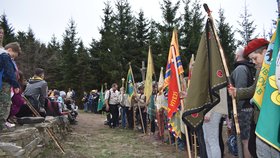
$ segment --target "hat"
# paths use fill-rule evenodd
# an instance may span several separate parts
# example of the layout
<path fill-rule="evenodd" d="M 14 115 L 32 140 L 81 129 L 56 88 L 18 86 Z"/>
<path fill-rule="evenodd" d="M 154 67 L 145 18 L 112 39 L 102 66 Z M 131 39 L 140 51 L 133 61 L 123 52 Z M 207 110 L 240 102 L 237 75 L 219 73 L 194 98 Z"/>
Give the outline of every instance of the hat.
<path fill-rule="evenodd" d="M 97 91 L 96 90 L 92 90 L 91 93 L 96 93 Z"/>
<path fill-rule="evenodd" d="M 243 56 L 246 57 L 251 53 L 264 46 L 267 46 L 269 43 L 270 42 L 263 38 L 257 38 L 252 40 L 247 44 L 247 45 L 244 50 Z"/>

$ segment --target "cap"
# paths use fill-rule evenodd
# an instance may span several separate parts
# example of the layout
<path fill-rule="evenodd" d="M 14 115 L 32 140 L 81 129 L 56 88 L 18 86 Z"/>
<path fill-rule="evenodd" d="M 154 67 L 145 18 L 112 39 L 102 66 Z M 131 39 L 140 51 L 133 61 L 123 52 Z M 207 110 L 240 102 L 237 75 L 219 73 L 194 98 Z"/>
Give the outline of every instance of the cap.
<path fill-rule="evenodd" d="M 244 51 L 243 56 L 246 57 L 251 53 L 264 46 L 267 46 L 269 43 L 270 42 L 263 38 L 257 38 L 252 40 L 251 40 L 244 49 Z"/>

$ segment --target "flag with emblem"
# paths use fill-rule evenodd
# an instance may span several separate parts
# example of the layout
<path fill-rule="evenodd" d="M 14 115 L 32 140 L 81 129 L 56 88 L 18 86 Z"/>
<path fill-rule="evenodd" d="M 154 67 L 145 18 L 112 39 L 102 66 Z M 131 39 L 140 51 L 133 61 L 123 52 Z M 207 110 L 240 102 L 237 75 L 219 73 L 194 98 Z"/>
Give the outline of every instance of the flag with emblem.
<path fill-rule="evenodd" d="M 256 135 L 262 140 L 280 152 L 280 100 L 279 85 L 277 85 L 277 80 L 280 80 L 279 76 L 276 77 L 277 74 L 279 74 L 280 69 L 278 69 L 280 66 L 280 55 L 279 51 L 280 43 L 280 27 L 279 23 L 280 19 L 278 19 L 278 21 L 276 33 L 276 40 L 275 38 L 272 54 L 271 64 L 268 73 L 266 85 L 264 91 L 264 95 L 262 100 L 262 104 L 260 107 L 260 112 L 256 127 Z"/>
<path fill-rule="evenodd" d="M 101 85 L 100 95 L 99 98 L 97 111 L 98 111 L 102 110 L 104 103 L 105 103 L 104 98 L 103 85 Z"/>
<path fill-rule="evenodd" d="M 227 86 L 226 76 L 221 56 L 221 53 L 218 46 L 218 41 L 215 40 L 219 38 L 215 37 L 213 21 L 209 17 L 206 23 L 205 30 L 202 35 L 196 57 L 196 60 L 193 68 L 187 95 L 185 107 L 185 111 L 182 118 L 185 123 L 195 130 L 202 125 L 205 114 L 213 107 L 220 102 L 219 90 Z"/>
<path fill-rule="evenodd" d="M 129 68 L 127 76 L 126 85 L 126 91 L 125 91 L 128 96 L 128 100 L 131 104 L 131 99 L 134 93 L 134 81 L 132 69 L 130 64 L 129 67 Z"/>
<path fill-rule="evenodd" d="M 264 93 L 265 88 L 268 75 L 268 74 L 270 67 L 272 56 L 273 49 L 274 45 L 275 37 L 276 37 L 276 33 L 275 31 L 270 41 L 270 43 L 267 49 L 265 56 L 260 73 L 258 79 L 255 92 L 253 97 L 253 101 L 256 106 L 260 109 L 262 104 Z"/>

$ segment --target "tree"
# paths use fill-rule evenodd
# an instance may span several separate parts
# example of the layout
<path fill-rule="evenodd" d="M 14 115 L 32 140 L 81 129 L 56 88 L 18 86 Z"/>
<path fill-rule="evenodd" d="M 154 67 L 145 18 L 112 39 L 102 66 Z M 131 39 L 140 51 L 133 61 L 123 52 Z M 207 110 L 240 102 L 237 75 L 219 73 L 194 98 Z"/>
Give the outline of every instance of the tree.
<path fill-rule="evenodd" d="M 1 17 L 0 22 L 0 26 L 4 29 L 4 33 L 3 46 L 4 46 L 9 43 L 11 42 L 15 42 L 16 40 L 14 32 L 14 28 L 11 26 L 12 25 L 8 23 L 8 20 L 6 14 L 4 13 Z"/>
<path fill-rule="evenodd" d="M 132 59 L 134 59 L 134 56 L 138 55 L 139 51 L 138 53 L 135 49 L 136 45 L 136 40 L 134 36 L 133 36 L 136 29 L 135 28 L 135 18 L 132 14 L 131 7 L 127 0 L 118 0 L 115 5 L 116 6 L 116 10 L 114 26 L 116 30 L 116 35 L 117 35 L 115 39 L 116 46 L 112 51 L 112 55 L 117 62 L 114 69 L 111 72 L 111 74 L 115 80 L 116 81 L 120 81 L 121 77 L 125 77 L 128 67 L 128 62 L 132 61 Z M 139 63 L 136 63 L 132 62 L 132 66 Z M 134 77 L 137 79 L 137 76 Z"/>
<path fill-rule="evenodd" d="M 62 57 L 60 43 L 58 42 L 56 37 L 53 35 L 50 42 L 48 43 L 47 48 L 47 52 L 45 55 L 45 60 L 47 60 L 47 66 L 45 69 L 46 74 L 47 72 L 46 79 L 47 81 L 51 81 L 48 83 L 48 87 L 51 89 L 55 88 L 56 89 L 60 89 L 65 88 L 59 82 L 63 80 L 62 67 L 62 63 L 61 65 Z"/>
<path fill-rule="evenodd" d="M 61 82 L 61 83 L 65 88 L 65 89 L 77 87 L 79 83 L 76 82 L 76 80 L 75 76 L 77 76 L 77 74 L 75 74 L 73 70 L 74 70 L 73 67 L 75 67 L 77 62 L 77 47 L 80 40 L 76 37 L 77 34 L 76 29 L 76 25 L 73 19 L 70 19 L 70 21 L 68 27 L 63 35 L 62 48 L 61 53 L 62 51 L 62 69 L 61 71 L 63 75 L 63 79 Z"/>
<path fill-rule="evenodd" d="M 159 57 L 158 61 L 159 65 L 155 65 L 155 67 L 159 66 L 160 67 L 165 66 L 166 62 L 166 57 L 167 59 L 170 43 L 172 37 L 172 33 L 175 28 L 179 29 L 180 27 L 180 23 L 179 23 L 181 18 L 176 16 L 180 5 L 180 1 L 178 1 L 173 5 L 171 0 L 163 0 L 163 3 L 161 3 L 162 16 L 163 18 L 162 24 L 157 24 L 159 32 L 159 40 L 160 46 L 161 48 L 159 53 L 163 53 L 165 55 L 159 56 Z M 160 69 L 158 68 L 157 68 L 158 70 Z"/>
<path fill-rule="evenodd" d="M 228 25 L 230 24 L 225 21 L 225 19 L 226 19 L 224 15 L 224 11 L 221 7 L 218 12 L 219 16 L 218 20 L 216 20 L 217 23 L 218 35 L 220 39 L 221 44 L 228 62 L 228 64 L 231 70 L 233 70 L 234 57 L 234 53 L 236 49 L 234 34 L 234 33 L 232 30 L 232 26 Z"/>
<path fill-rule="evenodd" d="M 190 32 L 190 41 L 189 46 L 187 51 L 190 52 L 187 54 L 196 54 L 196 52 L 198 48 L 201 36 L 203 30 L 204 22 L 204 16 L 202 16 L 201 7 L 202 9 L 202 7 L 199 0 L 197 0 L 193 3 L 193 7 L 191 11 L 192 15 L 191 21 L 192 20 Z"/>
<path fill-rule="evenodd" d="M 237 29 L 237 31 L 240 35 L 241 36 L 241 40 L 238 40 L 238 45 L 247 45 L 248 41 L 257 36 L 253 36 L 256 29 L 256 25 L 254 25 L 254 21 L 252 20 L 250 20 L 250 18 L 252 15 L 248 12 L 248 8 L 246 2 L 245 0 L 245 2 L 244 13 L 240 15 L 240 19 L 243 21 L 237 21 L 240 27 L 240 28 Z"/>

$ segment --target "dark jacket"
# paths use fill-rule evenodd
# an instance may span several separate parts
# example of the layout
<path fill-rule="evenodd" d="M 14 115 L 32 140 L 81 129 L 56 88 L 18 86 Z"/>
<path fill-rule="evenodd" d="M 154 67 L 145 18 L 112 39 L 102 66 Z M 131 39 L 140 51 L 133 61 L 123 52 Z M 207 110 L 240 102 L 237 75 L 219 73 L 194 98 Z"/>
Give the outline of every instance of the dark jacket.
<path fill-rule="evenodd" d="M 238 88 L 245 88 L 250 87 L 253 83 L 254 82 L 253 78 L 253 72 L 252 72 L 254 68 L 252 63 L 250 63 L 247 61 L 240 61 L 235 63 L 235 68 L 231 75 L 232 80 L 235 87 Z M 238 102 L 238 108 L 239 110 L 243 108 L 248 108 L 252 107 L 250 103 L 250 98 L 245 98 L 247 99 L 239 99 Z"/>
<path fill-rule="evenodd" d="M 19 88 L 20 86 L 16 78 L 16 69 L 14 64 L 9 54 L 5 52 L 0 52 L 0 70 L 1 72 L 4 68 L 3 74 L 2 81 L 5 82 L 9 83 L 11 86 L 15 88 Z"/>

